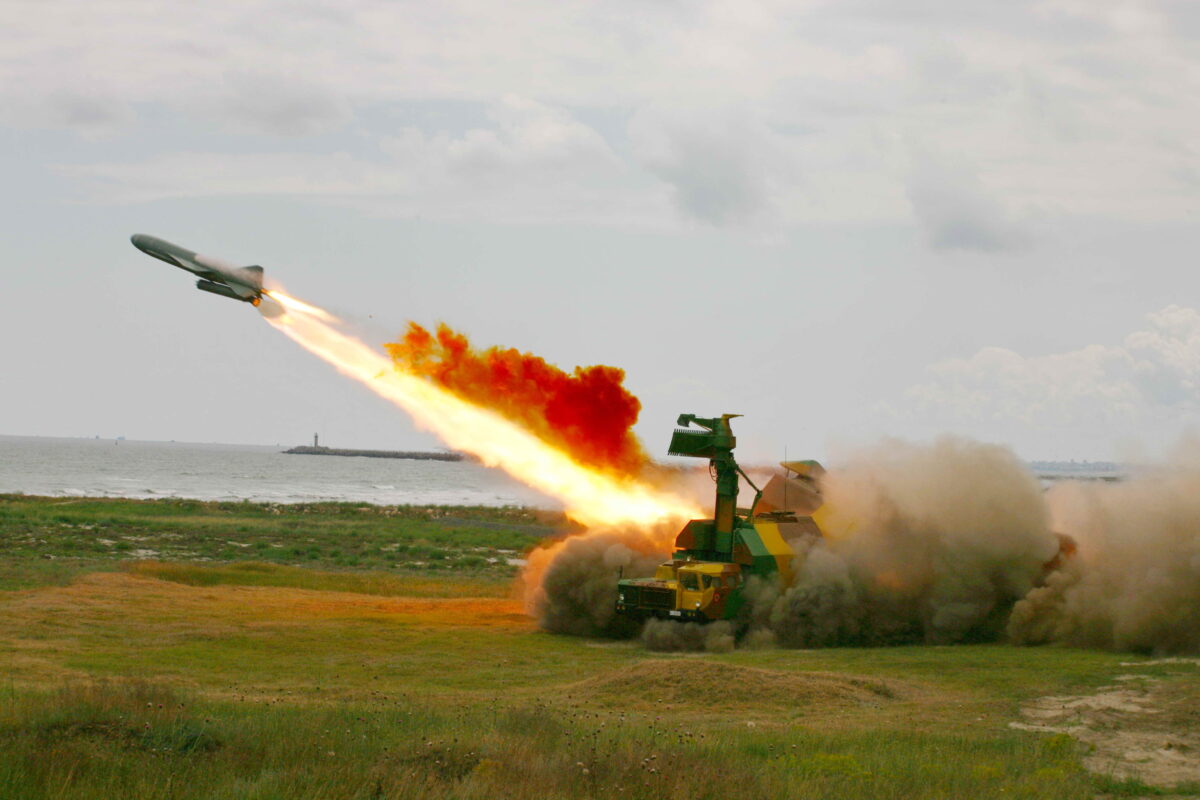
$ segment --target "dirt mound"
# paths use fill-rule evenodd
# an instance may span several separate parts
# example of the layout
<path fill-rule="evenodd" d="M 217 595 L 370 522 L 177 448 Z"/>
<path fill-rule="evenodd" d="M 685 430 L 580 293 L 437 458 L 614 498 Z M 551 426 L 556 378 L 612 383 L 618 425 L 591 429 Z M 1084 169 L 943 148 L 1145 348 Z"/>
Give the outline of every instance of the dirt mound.
<path fill-rule="evenodd" d="M 618 703 L 624 706 L 651 705 L 662 708 L 679 704 L 693 706 L 701 704 L 706 708 L 761 706 L 784 707 L 796 709 L 842 707 L 877 703 L 896 697 L 896 686 L 878 679 L 821 672 L 787 672 L 729 664 L 697 658 L 648 660 L 607 672 L 572 685 L 569 690 L 573 696 L 602 704 Z"/>

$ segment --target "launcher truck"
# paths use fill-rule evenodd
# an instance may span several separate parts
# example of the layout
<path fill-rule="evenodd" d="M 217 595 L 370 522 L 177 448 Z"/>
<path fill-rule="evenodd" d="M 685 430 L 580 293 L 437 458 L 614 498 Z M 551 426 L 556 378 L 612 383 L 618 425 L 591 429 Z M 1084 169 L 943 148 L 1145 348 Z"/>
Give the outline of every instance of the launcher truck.
<path fill-rule="evenodd" d="M 736 618 L 746 601 L 745 585 L 754 576 L 777 580 L 788 586 L 797 545 L 821 535 L 825 511 L 818 481 L 824 471 L 815 461 L 783 462 L 786 474 L 775 474 L 761 491 L 737 464 L 732 453 L 736 443 L 729 421 L 738 414 L 706 419 L 686 414 L 680 416 L 668 451 L 673 455 L 707 458 L 717 491 L 713 519 L 690 520 L 677 536 L 673 558 L 657 567 L 653 578 L 619 579 L 616 613 L 636 619 L 656 618 L 700 622 Z M 1076 543 L 1071 537 L 1058 533 L 1058 552 L 1042 566 L 1042 581 L 1076 554 Z M 739 476 L 756 490 L 750 509 L 738 509 Z"/>
<path fill-rule="evenodd" d="M 619 579 L 616 613 L 636 619 L 657 618 L 701 622 L 735 618 L 745 602 L 744 587 L 752 576 L 767 578 L 778 576 L 785 585 L 791 580 L 792 560 L 796 554 L 791 542 L 822 534 L 813 514 L 819 514 L 820 494 L 816 481 L 823 470 L 816 462 L 785 462 L 786 475 L 776 475 L 760 490 L 738 465 L 732 454 L 736 443 L 729 420 L 741 415 L 726 414 L 715 419 L 686 414 L 680 416 L 669 447 L 669 454 L 708 459 L 716 493 L 713 519 L 690 520 L 677 536 L 672 559 L 658 566 L 652 578 Z M 750 509 L 737 508 L 740 476 L 756 491 Z"/>

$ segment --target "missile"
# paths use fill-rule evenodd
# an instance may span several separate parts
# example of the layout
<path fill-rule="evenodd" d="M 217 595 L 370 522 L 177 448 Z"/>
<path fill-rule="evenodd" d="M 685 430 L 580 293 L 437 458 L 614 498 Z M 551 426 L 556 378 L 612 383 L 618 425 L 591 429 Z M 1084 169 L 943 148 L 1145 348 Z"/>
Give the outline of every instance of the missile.
<path fill-rule="evenodd" d="M 263 267 L 256 265 L 239 267 L 215 258 L 199 254 L 156 237 L 144 234 L 136 234 L 131 237 L 132 244 L 146 254 L 197 275 L 199 279 L 196 284 L 197 289 L 259 306 L 263 297 Z"/>

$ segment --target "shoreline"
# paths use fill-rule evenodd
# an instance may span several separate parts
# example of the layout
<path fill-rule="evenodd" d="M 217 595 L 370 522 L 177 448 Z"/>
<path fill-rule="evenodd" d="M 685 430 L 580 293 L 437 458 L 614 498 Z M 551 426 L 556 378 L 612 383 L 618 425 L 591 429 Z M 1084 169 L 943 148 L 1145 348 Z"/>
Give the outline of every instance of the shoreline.
<path fill-rule="evenodd" d="M 295 499 L 278 500 L 251 498 L 228 498 L 173 495 L 134 496 L 114 494 L 50 494 L 31 492 L 0 490 L 0 503 L 8 501 L 47 501 L 63 504 L 86 501 L 120 501 L 154 503 L 167 503 L 178 502 L 272 507 L 325 506 L 368 507 L 374 509 L 400 508 L 409 509 L 475 509 L 495 511 L 505 510 L 560 514 L 563 510 L 551 507 L 512 503 L 485 504 L 481 503 L 446 503 L 424 502 L 383 503 L 366 500 L 353 500 L 329 498 Z"/>

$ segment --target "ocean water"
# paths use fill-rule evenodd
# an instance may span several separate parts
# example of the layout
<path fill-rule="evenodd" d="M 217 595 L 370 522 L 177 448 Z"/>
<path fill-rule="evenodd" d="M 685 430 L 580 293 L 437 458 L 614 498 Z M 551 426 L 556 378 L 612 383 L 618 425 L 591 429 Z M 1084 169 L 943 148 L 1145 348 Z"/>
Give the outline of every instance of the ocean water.
<path fill-rule="evenodd" d="M 380 504 L 415 504 L 560 507 L 555 501 L 522 485 L 501 472 L 472 462 L 447 462 L 355 457 L 287 455 L 281 447 L 238 445 L 0 436 L 0 492 L 60 496 L 85 496 L 141 498 L 182 497 L 208 500 L 245 500 L 282 503 L 341 501 Z"/>

